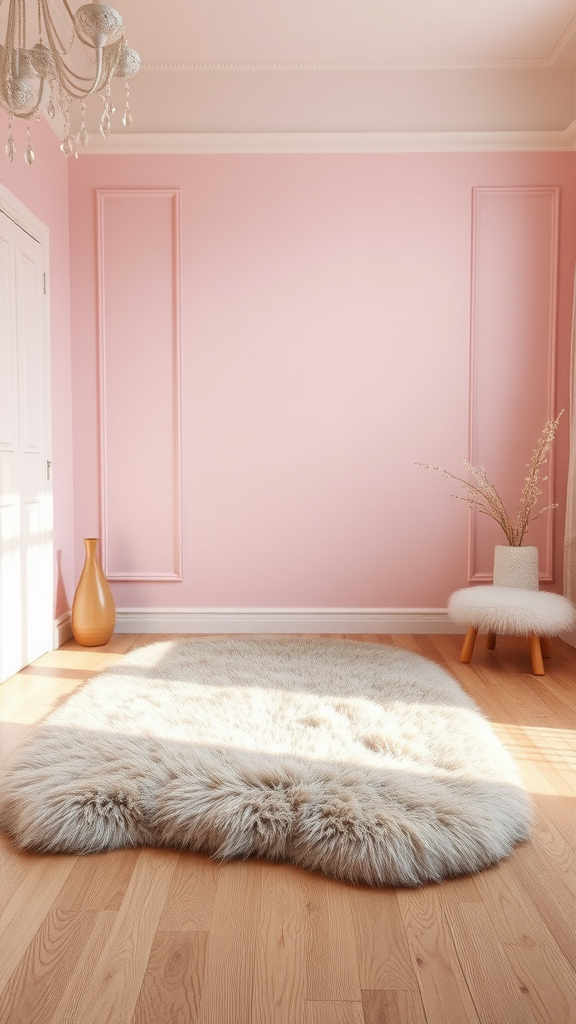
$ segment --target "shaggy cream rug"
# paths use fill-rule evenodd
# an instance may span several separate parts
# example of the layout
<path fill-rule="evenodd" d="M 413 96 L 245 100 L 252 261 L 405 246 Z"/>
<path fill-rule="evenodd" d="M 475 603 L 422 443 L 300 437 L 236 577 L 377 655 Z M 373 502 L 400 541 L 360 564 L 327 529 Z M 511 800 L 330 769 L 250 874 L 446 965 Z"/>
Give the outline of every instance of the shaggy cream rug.
<path fill-rule="evenodd" d="M 413 885 L 479 870 L 503 858 L 529 833 L 531 806 L 513 762 L 472 700 L 444 670 L 422 657 L 387 646 L 347 641 L 261 636 L 159 642 L 137 650 L 83 686 L 43 722 L 19 751 L 2 782 L 0 825 L 22 847 L 45 852 L 88 853 L 132 845 L 168 846 L 207 852 L 220 859 L 256 856 L 291 862 L 345 880 L 376 885 Z"/>

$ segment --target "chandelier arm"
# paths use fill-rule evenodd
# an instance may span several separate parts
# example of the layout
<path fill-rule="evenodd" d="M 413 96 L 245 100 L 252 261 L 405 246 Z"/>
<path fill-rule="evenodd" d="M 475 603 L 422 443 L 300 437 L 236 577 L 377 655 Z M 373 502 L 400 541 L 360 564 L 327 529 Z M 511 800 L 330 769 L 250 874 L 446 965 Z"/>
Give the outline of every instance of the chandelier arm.
<path fill-rule="evenodd" d="M 67 0 L 62 0 L 62 3 L 66 10 L 69 16 L 72 23 L 74 23 L 74 14 Z"/>
<path fill-rule="evenodd" d="M 65 85 L 70 96 L 75 99 L 84 99 L 98 91 L 108 83 L 112 75 L 110 68 L 103 68 L 103 50 L 99 62 L 98 57 L 98 48 L 86 43 L 96 52 L 97 71 L 95 79 L 80 75 L 69 67 L 61 56 L 57 54 L 57 65 L 60 79 Z M 116 66 L 122 45 L 125 41 L 124 36 L 114 45 L 116 51 L 111 62 L 112 67 Z M 91 83 L 90 89 L 83 89 L 79 83 Z M 98 63 L 102 64 L 98 71 Z"/>
<path fill-rule="evenodd" d="M 81 99 L 97 91 L 102 69 L 102 54 L 98 62 L 98 50 L 97 57 L 96 79 L 94 79 L 79 75 L 72 71 L 67 65 L 57 47 L 56 42 L 61 43 L 53 24 L 51 18 L 45 19 L 45 26 L 48 42 L 53 55 L 57 70 L 57 76 L 69 95 L 74 99 Z M 89 89 L 83 89 L 77 84 L 81 82 L 91 83 Z M 44 7 L 46 0 L 40 0 Z"/>
<path fill-rule="evenodd" d="M 87 97 L 95 93 L 100 88 L 100 80 L 102 75 L 103 65 L 103 50 L 102 46 L 96 47 L 96 72 L 93 85 L 86 95 Z"/>
<path fill-rule="evenodd" d="M 58 31 L 52 19 L 50 9 L 46 0 L 38 0 L 42 13 L 44 24 L 48 38 L 51 44 L 52 51 L 61 57 L 68 54 L 73 44 L 75 33 L 74 19 L 73 14 L 67 3 L 63 3 L 71 21 L 73 35 L 71 45 L 67 48 L 61 39 Z"/>
<path fill-rule="evenodd" d="M 93 80 L 78 75 L 74 72 L 63 62 L 58 65 L 59 73 L 58 80 L 64 86 L 67 93 L 72 99 L 84 99 L 95 91 L 94 85 L 89 89 L 83 89 L 79 83 L 84 82 L 88 82 L 92 83 Z"/>
<path fill-rule="evenodd" d="M 10 0 L 7 24 L 5 47 L 6 81 L 8 81 L 11 75 L 12 55 L 15 48 L 14 44 L 15 40 L 16 19 L 15 10 L 16 4 L 15 0 Z"/>
<path fill-rule="evenodd" d="M 82 89 L 80 83 L 84 82 L 92 84 L 92 78 L 88 78 L 81 76 L 74 72 L 64 64 L 62 68 L 61 80 L 63 81 L 72 88 L 77 90 L 77 94 L 76 98 L 89 95 L 88 90 Z"/>
<path fill-rule="evenodd" d="M 20 8 L 19 23 L 20 21 L 20 47 L 25 50 L 26 46 L 26 5 L 25 0 L 20 0 L 19 4 Z"/>
<path fill-rule="evenodd" d="M 67 50 L 61 39 L 57 29 L 52 19 L 49 7 L 46 0 L 38 0 L 41 8 L 47 36 L 52 52 L 60 57 L 64 56 L 68 53 L 70 48 Z M 71 14 L 70 9 L 67 8 L 69 14 Z"/>
<path fill-rule="evenodd" d="M 82 100 L 91 94 L 89 91 L 80 91 L 76 89 L 67 82 L 66 83 L 66 95 L 72 100 Z"/>

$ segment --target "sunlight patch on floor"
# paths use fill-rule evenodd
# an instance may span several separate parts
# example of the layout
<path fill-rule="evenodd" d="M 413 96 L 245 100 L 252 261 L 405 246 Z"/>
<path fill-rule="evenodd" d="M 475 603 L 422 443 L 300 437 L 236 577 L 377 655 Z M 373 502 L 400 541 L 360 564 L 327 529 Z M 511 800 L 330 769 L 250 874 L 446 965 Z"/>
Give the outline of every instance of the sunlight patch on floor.
<path fill-rule="evenodd" d="M 42 666 L 56 668 L 72 667 L 79 668 L 88 667 L 92 671 L 98 671 L 116 662 L 123 656 L 121 653 L 100 651 L 94 648 L 77 649 L 69 650 L 61 648 L 46 654 L 39 658 L 29 667 Z M 95 655 L 98 660 L 98 668 L 94 667 Z"/>
<path fill-rule="evenodd" d="M 494 731 L 520 765 L 527 762 L 536 765 L 541 764 L 560 771 L 576 771 L 576 730 L 535 726 L 518 726 L 510 724 L 491 723 Z M 573 781 L 576 788 L 576 773 Z M 545 792 L 544 788 L 538 791 Z"/>

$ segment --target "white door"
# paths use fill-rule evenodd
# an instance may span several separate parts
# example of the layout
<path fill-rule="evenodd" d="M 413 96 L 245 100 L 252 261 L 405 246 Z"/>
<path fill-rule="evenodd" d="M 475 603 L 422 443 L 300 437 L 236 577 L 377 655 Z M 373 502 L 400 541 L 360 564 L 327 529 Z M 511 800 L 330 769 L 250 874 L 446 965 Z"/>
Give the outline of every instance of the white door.
<path fill-rule="evenodd" d="M 52 587 L 51 486 L 48 481 L 46 388 L 47 356 L 43 328 L 44 287 L 42 249 L 40 242 L 0 211 L 0 680 L 5 679 L 52 647 Z"/>

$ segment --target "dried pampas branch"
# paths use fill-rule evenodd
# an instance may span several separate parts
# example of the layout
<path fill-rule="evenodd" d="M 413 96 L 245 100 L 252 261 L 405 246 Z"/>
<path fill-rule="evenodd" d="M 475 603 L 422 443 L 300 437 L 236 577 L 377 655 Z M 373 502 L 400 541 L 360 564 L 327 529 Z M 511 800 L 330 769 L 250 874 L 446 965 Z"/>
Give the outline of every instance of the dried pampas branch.
<path fill-rule="evenodd" d="M 532 454 L 520 501 L 520 507 L 515 519 L 511 519 L 494 485 L 488 480 L 486 471 L 483 466 L 479 469 L 473 466 L 464 457 L 460 460 L 470 474 L 471 479 L 466 480 L 440 467 L 422 463 L 416 463 L 427 470 L 439 472 L 442 476 L 456 481 L 465 489 L 465 493 L 452 496 L 467 503 L 471 509 L 491 517 L 501 526 L 510 546 L 520 546 L 531 522 L 547 511 L 557 507 L 557 503 L 547 505 L 535 512 L 534 511 L 542 492 L 540 488 L 540 468 L 546 462 L 563 410 L 555 419 L 548 421 L 545 425 Z M 549 478 L 542 477 L 543 482 Z"/>

